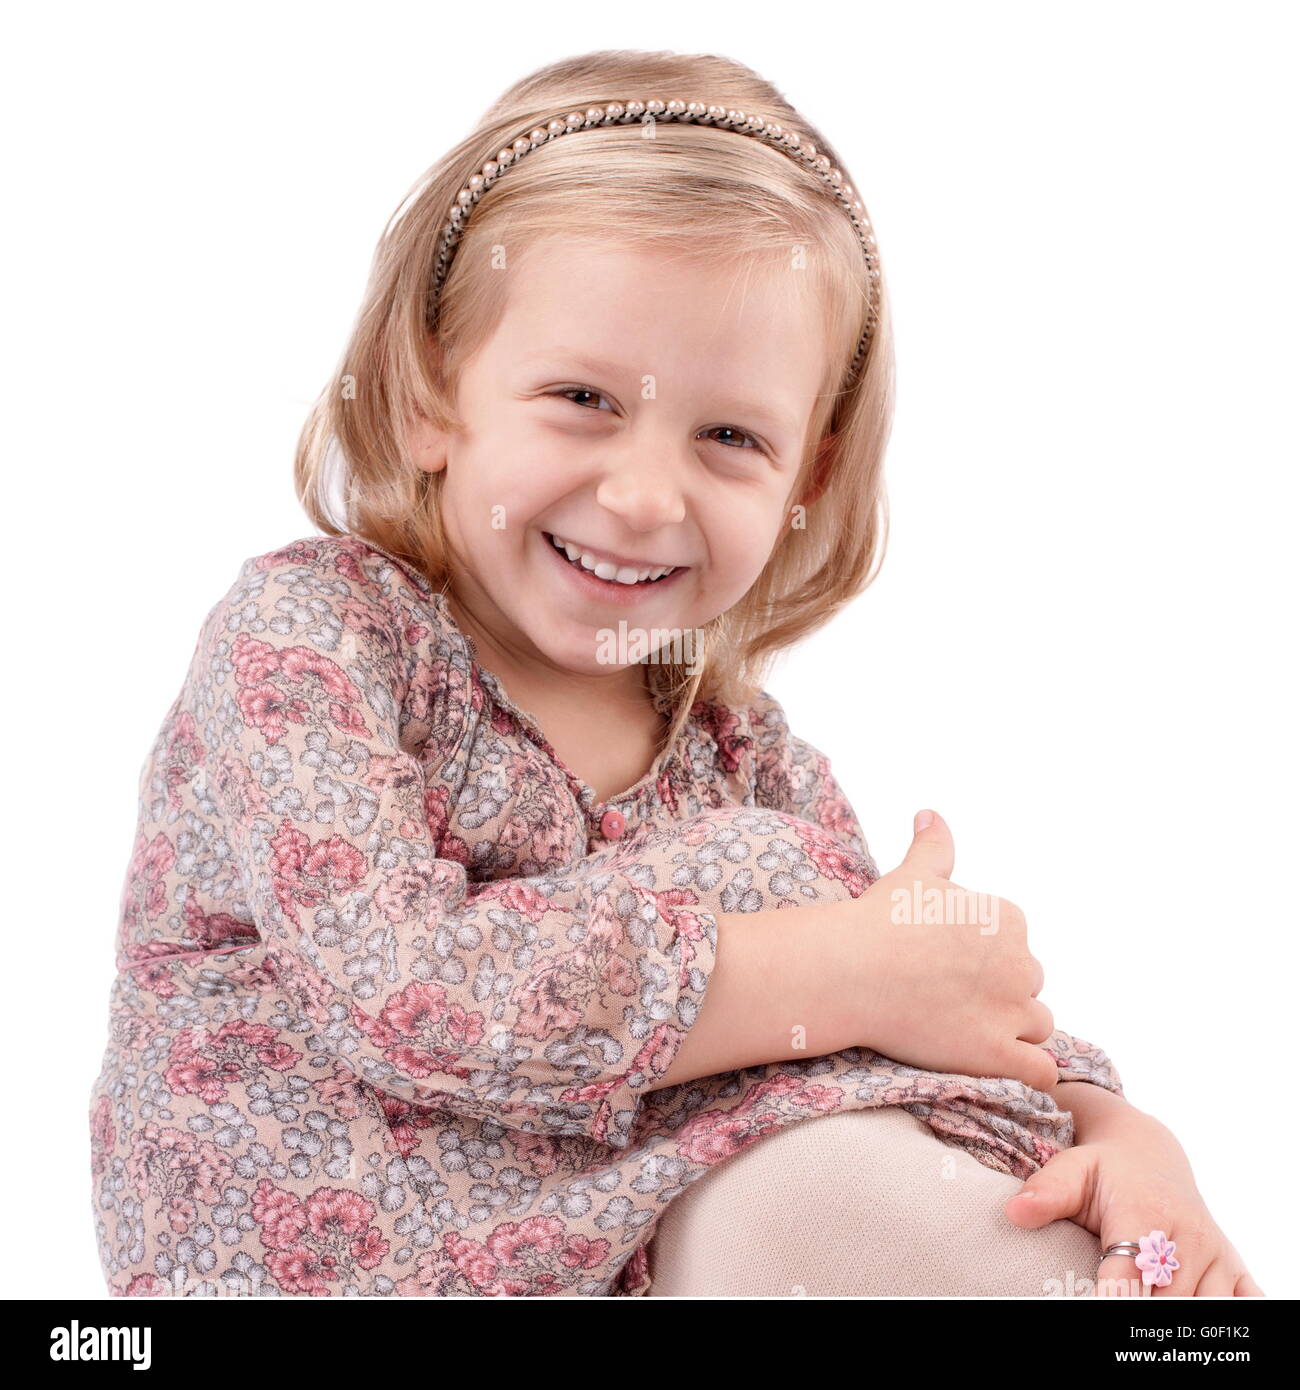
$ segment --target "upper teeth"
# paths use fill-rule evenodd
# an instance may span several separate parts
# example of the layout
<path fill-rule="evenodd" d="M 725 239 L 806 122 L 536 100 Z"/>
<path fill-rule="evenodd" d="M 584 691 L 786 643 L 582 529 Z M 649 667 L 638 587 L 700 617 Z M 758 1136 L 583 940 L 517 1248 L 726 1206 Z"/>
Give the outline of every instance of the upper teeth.
<path fill-rule="evenodd" d="M 597 560 L 595 556 L 585 551 L 577 544 L 552 535 L 551 542 L 558 549 L 565 553 L 570 561 L 579 564 L 603 580 L 629 585 L 660 578 L 672 572 L 676 566 L 662 566 L 646 568 L 619 567 L 609 562 Z"/>

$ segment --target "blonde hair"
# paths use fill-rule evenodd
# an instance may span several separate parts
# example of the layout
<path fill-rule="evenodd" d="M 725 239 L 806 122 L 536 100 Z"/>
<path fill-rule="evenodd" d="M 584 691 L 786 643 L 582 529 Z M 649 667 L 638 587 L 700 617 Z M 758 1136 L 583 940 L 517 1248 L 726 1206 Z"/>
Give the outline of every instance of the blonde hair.
<path fill-rule="evenodd" d="M 694 670 L 663 663 L 647 683 L 675 714 L 664 740 L 669 742 L 696 700 L 743 704 L 759 692 L 774 656 L 820 626 L 875 579 L 884 554 L 889 519 L 882 474 L 894 403 L 894 346 L 885 283 L 878 281 L 879 317 L 865 357 L 849 380 L 849 363 L 866 321 L 869 286 L 861 245 L 844 209 L 816 175 L 762 141 L 708 126 L 661 123 L 648 141 L 637 122 L 568 133 L 519 159 L 474 205 L 439 297 L 436 329 L 429 330 L 430 290 L 439 241 L 456 195 L 483 163 L 530 129 L 570 110 L 650 97 L 735 107 L 809 136 L 856 187 L 830 142 L 768 83 L 744 65 L 721 56 L 610 50 L 553 62 L 509 88 L 462 141 L 422 176 L 393 215 L 378 245 L 361 309 L 336 371 L 305 422 L 295 457 L 295 489 L 315 525 L 329 535 L 355 534 L 413 565 L 438 589 L 454 582 L 438 509 L 444 471 L 422 471 L 408 458 L 407 425 L 421 414 L 446 430 L 462 427 L 454 408 L 458 372 L 493 332 L 505 308 L 510 276 L 490 267 L 493 246 L 532 247 L 547 239 L 618 243 L 751 272 L 789 267 L 794 245 L 807 249 L 805 284 L 821 298 L 827 364 L 791 501 L 816 493 L 797 525 L 787 526 L 746 597 L 705 626 Z"/>

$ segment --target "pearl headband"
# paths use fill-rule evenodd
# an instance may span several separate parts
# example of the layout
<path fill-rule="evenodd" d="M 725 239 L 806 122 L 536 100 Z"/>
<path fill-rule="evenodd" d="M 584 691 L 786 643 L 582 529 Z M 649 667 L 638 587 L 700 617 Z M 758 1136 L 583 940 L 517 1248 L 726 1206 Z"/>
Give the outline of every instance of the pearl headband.
<path fill-rule="evenodd" d="M 514 161 L 553 138 L 576 131 L 614 124 L 681 121 L 730 129 L 741 135 L 752 135 L 791 155 L 823 179 L 845 209 L 862 245 L 869 279 L 869 301 L 866 325 L 849 369 L 856 370 L 878 323 L 880 269 L 874 236 L 864 206 L 839 169 L 833 167 L 827 156 L 819 154 L 813 142 L 772 122 L 735 110 L 693 102 L 650 100 L 592 106 L 548 121 L 501 150 L 467 181 L 452 205 L 436 259 L 429 300 L 428 321 L 431 329 L 436 325 L 439 298 L 449 270 L 451 260 L 472 207 Z"/>

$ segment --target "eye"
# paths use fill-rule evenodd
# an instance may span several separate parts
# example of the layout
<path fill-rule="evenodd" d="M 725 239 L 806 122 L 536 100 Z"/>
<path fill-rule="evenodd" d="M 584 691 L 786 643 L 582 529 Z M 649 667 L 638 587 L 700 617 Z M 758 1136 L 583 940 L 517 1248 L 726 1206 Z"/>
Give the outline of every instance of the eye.
<path fill-rule="evenodd" d="M 560 389 L 546 394 L 559 398 L 571 399 L 574 395 L 592 397 L 601 400 L 605 399 L 602 394 L 590 388 L 575 386 Z M 579 401 L 574 401 L 575 404 L 581 405 L 585 408 L 594 408 L 599 409 L 599 407 L 592 407 L 585 402 Z"/>
<path fill-rule="evenodd" d="M 724 432 L 743 439 L 749 440 L 753 448 L 763 452 L 763 445 L 753 436 L 729 426 L 709 427 L 704 433 Z M 732 448 L 741 447 L 745 446 L 736 446 L 727 441 L 727 447 Z"/>

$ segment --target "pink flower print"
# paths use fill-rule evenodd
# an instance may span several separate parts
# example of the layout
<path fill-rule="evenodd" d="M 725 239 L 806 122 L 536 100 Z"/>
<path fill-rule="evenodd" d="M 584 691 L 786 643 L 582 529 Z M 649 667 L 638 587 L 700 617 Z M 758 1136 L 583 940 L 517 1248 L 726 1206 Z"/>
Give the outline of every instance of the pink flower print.
<path fill-rule="evenodd" d="M 286 820 L 272 838 L 272 871 L 278 903 L 291 920 L 297 920 L 296 905 L 314 906 L 361 883 L 366 876 L 367 862 L 361 851 L 344 837 L 334 836 L 313 845 L 309 838 Z"/>
<path fill-rule="evenodd" d="M 426 785 L 423 796 L 425 819 L 434 844 L 438 845 L 447 831 L 449 823 L 448 808 L 450 800 L 450 789 L 444 785 L 440 784 L 435 786 Z"/>
<path fill-rule="evenodd" d="M 135 1276 L 124 1289 L 119 1290 L 114 1287 L 113 1292 L 119 1296 L 132 1297 L 150 1297 L 167 1296 L 170 1292 L 170 1286 L 154 1275 L 146 1273 Z"/>
<path fill-rule="evenodd" d="M 499 1267 L 497 1260 L 480 1244 L 460 1236 L 456 1233 L 450 1232 L 444 1236 L 444 1249 L 451 1258 L 457 1271 L 468 1281 L 473 1288 L 482 1289 L 490 1288 L 497 1280 Z"/>
<path fill-rule="evenodd" d="M 306 1198 L 305 1205 L 311 1230 L 317 1237 L 330 1238 L 339 1235 L 351 1237 L 360 1235 L 368 1228 L 374 1215 L 374 1206 L 358 1193 L 344 1189 L 322 1187 L 317 1189 Z"/>
<path fill-rule="evenodd" d="M 500 705 L 494 707 L 491 718 L 491 725 L 496 733 L 509 737 L 515 730 L 515 721 L 512 715 Z"/>
<path fill-rule="evenodd" d="M 544 1039 L 567 1035 L 582 1021 L 591 987 L 586 955 L 576 952 L 542 967 L 532 975 L 517 994 L 518 1008 L 513 1031 L 519 1036 Z"/>
<path fill-rule="evenodd" d="M 360 550 L 355 540 L 347 538 L 342 541 L 334 558 L 335 568 L 340 575 L 355 582 L 359 582 L 364 578 L 359 561 Z M 292 552 L 292 547 L 288 547 L 290 558 L 297 558 Z M 312 551 L 306 558 L 315 558 L 316 551 Z"/>
<path fill-rule="evenodd" d="M 387 1124 L 389 1138 L 399 1154 L 404 1158 L 420 1145 L 420 1130 L 429 1128 L 436 1122 L 437 1112 L 429 1108 L 416 1105 L 389 1093 L 379 1093 L 379 1099 Z"/>
<path fill-rule="evenodd" d="M 292 990 L 307 1017 L 321 1026 L 327 1026 L 331 1019 L 330 1007 L 336 996 L 336 989 L 329 980 L 314 969 L 302 956 L 268 947 L 263 963 L 263 969 L 270 981 L 278 987 Z"/>
<path fill-rule="evenodd" d="M 176 718 L 164 756 L 160 761 L 169 803 L 178 810 L 182 805 L 178 789 L 190 781 L 196 768 L 203 765 L 205 758 L 204 746 L 198 735 L 192 714 L 184 709 Z"/>
<path fill-rule="evenodd" d="M 810 1082 L 789 1097 L 791 1103 L 802 1108 L 826 1111 L 834 1111 L 843 1099 L 843 1091 Z"/>
<path fill-rule="evenodd" d="M 495 1229 L 487 1238 L 486 1248 L 502 1264 L 513 1265 L 528 1261 L 531 1254 L 544 1256 L 563 1248 L 567 1233 L 564 1223 L 556 1216 L 533 1216 L 520 1223 L 507 1223 Z"/>
<path fill-rule="evenodd" d="M 752 745 L 752 740 L 746 735 L 737 733 L 741 722 L 739 714 L 723 705 L 705 702 L 696 702 L 691 713 L 696 722 L 713 737 L 718 749 L 720 766 L 725 773 L 735 772 L 741 766 L 742 756 Z"/>
<path fill-rule="evenodd" d="M 331 702 L 329 706 L 329 717 L 339 731 L 353 734 L 362 739 L 368 738 L 370 734 L 369 729 L 358 709 L 353 705 L 340 702 Z"/>
<path fill-rule="evenodd" d="M 823 876 L 843 882 L 852 898 L 858 898 L 872 882 L 865 872 L 865 862 L 840 842 L 829 839 L 826 834 L 820 834 L 812 827 L 802 822 L 795 822 L 795 827 L 804 848 L 815 866 Z"/>
<path fill-rule="evenodd" d="M 663 1075 L 668 1069 L 680 1045 L 683 1035 L 681 1030 L 669 1022 L 660 1022 L 638 1050 L 629 1071 L 647 1073 L 657 1077 Z"/>
<path fill-rule="evenodd" d="M 240 633 L 232 645 L 230 657 L 237 685 L 241 687 L 260 686 L 279 669 L 279 653 L 273 646 L 250 637 L 245 633 Z"/>
<path fill-rule="evenodd" d="M 1181 1266 L 1174 1254 L 1176 1243 L 1167 1239 L 1163 1230 L 1155 1230 L 1139 1238 L 1140 1253 L 1136 1257 L 1136 1265 L 1143 1273 L 1143 1283 L 1159 1287 L 1169 1285 L 1172 1281 L 1173 1273 Z"/>
<path fill-rule="evenodd" d="M 281 650 L 279 664 L 282 671 L 291 681 L 300 682 L 306 677 L 313 676 L 319 681 L 324 692 L 333 700 L 345 703 L 355 703 L 361 699 L 361 692 L 340 667 L 332 660 L 306 646 L 296 646 Z"/>
<path fill-rule="evenodd" d="M 295 1246 L 308 1223 L 307 1213 L 301 1202 L 292 1194 L 278 1188 L 268 1179 L 261 1179 L 255 1190 L 252 1211 L 253 1218 L 262 1228 L 261 1239 L 268 1250 L 286 1250 Z"/>
<path fill-rule="evenodd" d="M 385 1056 L 413 1076 L 423 1077 L 442 1072 L 464 1077 L 469 1073 L 453 1065 L 453 1059 L 447 1055 L 449 1042 L 459 1047 L 474 1046 L 482 1039 L 486 1023 L 481 1014 L 471 1014 L 458 1005 L 449 1010 L 445 991 L 437 984 L 413 982 L 399 993 L 389 998 L 379 1016 L 380 1025 L 391 1031 L 392 1041 L 385 1045 Z"/>
<path fill-rule="evenodd" d="M 130 1051 L 139 1051 L 148 1046 L 165 1027 L 154 1020 L 123 1010 L 113 1010 L 110 1015 L 110 1036 L 116 1044 Z"/>
<path fill-rule="evenodd" d="M 213 1032 L 205 1028 L 185 1029 L 178 1033 L 173 1049 L 173 1061 L 164 1074 L 168 1085 L 175 1094 L 197 1094 L 209 1105 L 226 1098 L 228 1085 L 251 1081 L 260 1073 L 258 1064 L 280 1072 L 286 1071 L 300 1060 L 303 1054 L 280 1039 L 278 1031 L 270 1026 L 237 1020 L 223 1024 Z"/>
<path fill-rule="evenodd" d="M 333 1077 L 313 1079 L 320 1102 L 345 1119 L 354 1120 L 362 1114 L 362 1088 L 358 1078 L 336 1061 Z M 380 1093 L 381 1099 L 386 1103 L 391 1100 L 404 1107 L 407 1103 L 387 1093 Z"/>
<path fill-rule="evenodd" d="M 263 571 L 273 569 L 287 561 L 297 564 L 306 564 L 320 556 L 320 547 L 310 539 L 300 539 L 258 558 L 256 567 Z M 336 559 L 337 567 L 342 568 L 342 556 Z"/>
<path fill-rule="evenodd" d="M 677 1153 L 689 1162 L 712 1165 L 740 1151 L 749 1143 L 749 1121 L 742 1117 L 713 1110 L 699 1113 L 680 1131 L 676 1146 Z"/>
<path fill-rule="evenodd" d="M 352 593 L 340 600 L 336 610 L 345 634 L 363 632 L 377 640 L 383 640 L 387 626 L 385 614 L 373 604 Z"/>
<path fill-rule="evenodd" d="M 339 1274 L 332 1256 L 321 1256 L 301 1244 L 288 1249 L 269 1251 L 265 1262 L 273 1278 L 284 1291 L 291 1294 L 307 1294 L 311 1296 L 328 1296 L 332 1293 L 327 1281 L 338 1280 Z"/>
<path fill-rule="evenodd" d="M 609 1253 L 609 1240 L 590 1240 L 582 1234 L 573 1234 L 564 1243 L 564 1247 L 560 1254 L 560 1264 L 567 1265 L 571 1269 L 594 1269 Z"/>
<path fill-rule="evenodd" d="M 229 914 L 220 912 L 205 913 L 191 896 L 183 905 L 187 939 L 193 943 L 193 950 L 230 945 L 232 949 L 238 946 L 256 944 L 260 938 L 256 926 Z"/>
<path fill-rule="evenodd" d="M 389 999 L 381 1012 L 382 1019 L 397 1033 L 411 1039 L 420 1037 L 426 1029 L 438 1024 L 446 1011 L 446 994 L 440 985 L 413 982 Z"/>
<path fill-rule="evenodd" d="M 192 1195 L 208 1203 L 220 1202 L 222 1189 L 231 1174 L 231 1160 L 214 1144 L 173 1128 L 163 1128 L 151 1121 L 135 1136 L 127 1163 L 127 1176 L 142 1199 L 154 1192 L 173 1230 L 185 1234 L 196 1213 Z"/>
<path fill-rule="evenodd" d="M 276 686 L 267 681 L 257 686 L 237 691 L 237 701 L 246 724 L 256 728 L 270 744 L 277 744 L 287 731 L 289 723 L 305 723 L 309 704 L 301 698 L 284 696 Z"/>
<path fill-rule="evenodd" d="M 349 1247 L 349 1251 L 360 1266 L 366 1269 L 372 1269 L 376 1267 L 390 1248 L 390 1244 L 377 1227 L 369 1227 L 364 1234 L 353 1241 Z"/>
<path fill-rule="evenodd" d="M 213 778 L 213 791 L 230 818 L 227 823 L 233 826 L 242 826 L 258 815 L 265 815 L 269 808 L 264 791 L 258 784 L 252 770 L 248 765 L 226 752 L 219 759 Z"/>
<path fill-rule="evenodd" d="M 167 906 L 166 876 L 175 863 L 176 855 L 171 843 L 164 834 L 158 833 L 148 841 L 138 832 L 127 875 L 127 899 L 124 905 L 127 916 L 131 905 L 142 909 L 145 920 L 152 921 L 163 913 Z"/>
<path fill-rule="evenodd" d="M 324 881 L 310 893 L 310 901 L 319 901 L 321 897 L 344 893 L 364 881 L 368 864 L 363 853 L 351 842 L 340 836 L 333 836 L 315 845 L 303 860 L 302 877 L 313 877 Z"/>
<path fill-rule="evenodd" d="M 501 892 L 492 896 L 506 909 L 515 911 L 532 923 L 540 922 L 553 907 L 552 903 L 540 892 L 526 883 L 515 881 L 508 881 Z"/>
<path fill-rule="evenodd" d="M 97 1177 L 104 1169 L 114 1146 L 116 1135 L 116 1130 L 111 1118 L 111 1102 L 107 1096 L 101 1096 L 91 1110 L 92 1175 Z"/>

